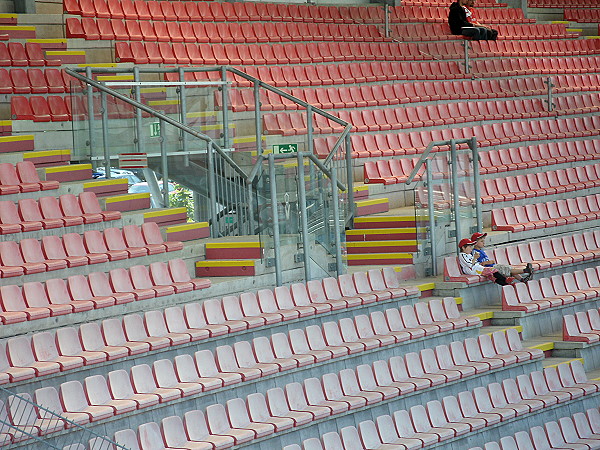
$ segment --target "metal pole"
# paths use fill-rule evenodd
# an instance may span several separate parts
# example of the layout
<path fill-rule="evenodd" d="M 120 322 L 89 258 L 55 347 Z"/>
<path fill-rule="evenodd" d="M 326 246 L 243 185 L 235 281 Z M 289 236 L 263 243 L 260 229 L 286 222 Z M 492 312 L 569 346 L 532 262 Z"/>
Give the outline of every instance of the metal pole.
<path fill-rule="evenodd" d="M 340 221 L 339 208 L 339 199 L 337 183 L 337 173 L 335 169 L 331 171 L 331 184 L 333 203 L 334 236 L 335 240 L 335 248 L 336 268 L 337 276 L 343 274 L 344 270 L 342 257 Z M 345 228 L 342 224 L 342 229 L 346 229 Z"/>
<path fill-rule="evenodd" d="M 201 220 L 200 211 L 200 195 L 195 191 L 194 190 L 192 195 L 193 197 L 194 212 L 193 217 L 194 222 L 199 222 L 203 220 Z"/>
<path fill-rule="evenodd" d="M 282 284 L 281 253 L 280 242 L 279 223 L 279 219 L 276 181 L 275 162 L 273 154 L 269 154 L 269 166 L 270 191 L 271 203 L 271 210 L 273 226 L 273 244 L 275 263 L 276 286 L 281 286 Z"/>
<path fill-rule="evenodd" d="M 548 77 L 545 81 L 547 85 L 547 97 L 546 101 L 547 105 L 547 109 L 549 112 L 553 111 L 554 107 L 553 98 L 553 92 L 552 88 L 556 85 L 553 84 L 552 77 Z"/>
<path fill-rule="evenodd" d="M 136 145 L 137 152 L 142 152 L 142 112 L 139 108 L 135 108 L 135 123 L 136 137 L 134 142 Z M 141 89 L 139 85 L 135 85 L 134 90 L 135 100 L 141 103 Z M 139 82 L 139 69 L 137 66 L 133 68 L 134 81 Z"/>
<path fill-rule="evenodd" d="M 230 148 L 229 126 L 228 93 L 228 88 L 227 84 L 222 84 L 222 94 L 223 116 L 223 144 L 224 148 Z M 222 81 L 225 82 L 227 81 L 227 70 L 224 65 L 221 69 L 221 73 Z"/>
<path fill-rule="evenodd" d="M 248 219 L 247 234 L 255 234 L 256 228 L 254 225 L 254 204 L 253 193 L 252 182 L 246 184 L 246 194 L 247 198 L 246 202 L 248 209 Z"/>
<path fill-rule="evenodd" d="M 386 38 L 389 38 L 390 36 L 390 29 L 389 10 L 389 5 L 385 4 L 384 6 L 385 24 L 385 34 Z"/>
<path fill-rule="evenodd" d="M 255 120 L 256 140 L 256 144 L 257 156 L 263 154 L 262 141 L 262 126 L 261 117 L 260 94 L 260 83 L 258 80 L 254 80 L 253 83 L 254 94 L 255 108 Z"/>
<path fill-rule="evenodd" d="M 187 100 L 185 84 L 178 87 L 180 96 L 180 122 L 187 126 Z M 184 152 L 187 151 L 187 134 L 183 130 L 179 130 L 181 142 L 182 149 Z M 179 76 L 181 82 L 185 81 L 185 73 L 181 67 L 179 69 Z M 187 159 L 190 156 L 186 156 L 186 163 L 188 162 Z"/>
<path fill-rule="evenodd" d="M 354 216 L 354 210 L 355 206 L 354 201 L 353 180 L 352 159 L 352 154 L 350 134 L 347 134 L 346 137 L 345 148 L 346 146 L 346 174 L 347 178 L 346 183 L 347 189 L 348 207 L 347 205 L 348 216 L 345 220 L 353 220 Z"/>
<path fill-rule="evenodd" d="M 437 276 L 437 251 L 435 245 L 436 245 L 435 218 L 434 198 L 433 187 L 433 179 L 431 171 L 431 162 L 429 158 L 425 160 L 426 168 L 426 174 L 428 210 L 428 217 L 430 233 L 431 257 L 431 267 L 433 276 Z M 415 226 L 420 226 L 417 222 Z"/>
<path fill-rule="evenodd" d="M 471 142 L 468 144 L 472 151 L 472 159 L 474 182 L 474 196 L 476 212 L 476 225 L 478 231 L 482 231 L 483 227 L 482 212 L 481 200 L 480 185 L 480 180 L 479 159 L 478 150 L 476 137 L 472 137 Z"/>
<path fill-rule="evenodd" d="M 105 176 L 108 180 L 111 178 L 110 153 L 109 147 L 108 124 L 108 117 L 107 96 L 106 92 L 102 91 L 101 94 L 102 131 L 103 145 L 103 150 L 105 170 Z"/>
<path fill-rule="evenodd" d="M 452 184 L 453 206 L 454 210 L 456 239 L 457 243 L 459 242 L 460 238 L 459 233 L 461 232 L 460 221 L 460 205 L 458 187 L 457 153 L 456 148 L 456 143 L 454 139 L 450 139 L 451 153 L 451 160 L 450 165 Z"/>
<path fill-rule="evenodd" d="M 305 281 L 311 281 L 310 258 L 310 254 L 308 234 L 308 221 L 306 207 L 306 197 L 304 177 L 304 168 L 303 155 L 302 151 L 297 153 L 298 169 L 298 197 L 300 213 L 302 238 L 304 258 Z M 271 179 L 271 183 L 275 182 Z"/>
<path fill-rule="evenodd" d="M 465 69 L 465 73 L 469 74 L 470 73 L 470 69 L 469 50 L 469 43 L 468 39 L 463 41 L 464 49 L 464 59 Z"/>
<path fill-rule="evenodd" d="M 87 101 L 88 117 L 89 137 L 90 157 L 94 157 L 95 144 L 94 128 L 95 116 L 94 118 L 95 111 L 94 113 L 93 89 L 91 85 L 87 85 Z M 92 68 L 88 66 L 86 69 L 86 77 L 92 78 Z"/>
<path fill-rule="evenodd" d="M 207 142 L 207 161 L 209 188 L 210 208 L 211 230 L 211 237 L 215 238 L 218 237 L 217 222 L 216 191 L 215 168 L 214 157 L 213 150 L 211 142 Z"/>
<path fill-rule="evenodd" d="M 167 149 L 164 136 L 165 132 L 164 127 L 164 122 L 161 120 L 159 120 L 160 132 L 159 140 L 160 144 L 161 160 L 162 169 L 163 185 L 163 203 L 164 207 L 169 207 L 170 203 L 169 200 L 168 165 L 168 160 Z"/>

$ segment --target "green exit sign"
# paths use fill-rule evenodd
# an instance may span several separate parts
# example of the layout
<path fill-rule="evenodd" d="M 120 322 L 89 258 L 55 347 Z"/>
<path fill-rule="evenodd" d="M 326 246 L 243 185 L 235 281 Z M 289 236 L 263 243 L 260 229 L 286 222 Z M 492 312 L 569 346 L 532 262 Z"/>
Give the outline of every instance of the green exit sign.
<path fill-rule="evenodd" d="M 276 154 L 297 153 L 298 151 L 298 144 L 280 144 L 278 145 L 273 145 L 273 153 Z"/>
<path fill-rule="evenodd" d="M 161 131 L 160 122 L 154 122 L 150 124 L 150 137 L 158 137 L 161 135 Z"/>

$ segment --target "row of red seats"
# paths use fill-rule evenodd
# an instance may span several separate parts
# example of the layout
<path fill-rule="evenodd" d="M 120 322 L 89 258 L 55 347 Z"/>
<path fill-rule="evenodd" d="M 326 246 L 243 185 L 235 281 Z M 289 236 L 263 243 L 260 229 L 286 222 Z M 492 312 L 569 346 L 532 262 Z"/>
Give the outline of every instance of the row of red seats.
<path fill-rule="evenodd" d="M 328 374 L 322 377 L 305 380 L 303 384 L 294 381 L 281 388 L 268 389 L 266 396 L 251 393 L 246 399 L 239 398 L 231 399 L 225 404 L 208 405 L 204 413 L 198 410 L 188 412 L 183 417 L 173 416 L 163 419 L 160 427 L 155 421 L 140 425 L 138 429 L 139 449 L 149 448 L 150 443 L 163 440 L 170 448 L 183 448 L 204 443 L 225 447 L 242 444 L 277 432 L 282 419 L 288 423 L 286 428 L 308 424 L 314 421 L 337 415 L 362 405 L 373 405 L 392 397 L 408 383 L 397 383 L 390 378 L 390 385 L 377 380 L 374 367 L 363 365 L 355 369 L 343 369 L 335 379 Z M 383 415 L 375 419 L 382 427 L 378 430 L 373 421 L 359 423 L 360 434 L 353 426 L 342 428 L 336 439 L 334 431 L 326 435 L 332 449 L 351 448 L 385 448 L 393 445 L 411 449 L 417 442 L 422 446 L 429 446 L 517 417 L 525 417 L 534 412 L 561 403 L 573 401 L 585 395 L 593 395 L 598 389 L 597 383 L 589 381 L 582 370 L 574 365 L 572 370 L 565 363 L 566 369 L 547 368 L 543 371 L 511 378 L 450 396 L 414 406 L 409 410 L 394 411 L 393 416 Z M 261 411 L 268 413 L 257 420 L 251 416 L 252 404 L 258 400 L 260 395 Z M 124 430 L 115 434 L 117 441 L 126 433 L 128 445 L 136 439 L 133 430 Z M 438 376 L 443 382 L 455 373 L 449 370 Z M 487 361 L 503 364 L 504 360 L 491 358 Z M 295 450 L 300 447 L 292 445 L 284 449 Z M 432 378 L 427 377 L 420 382 L 433 382 Z M 391 376 L 390 368 L 386 367 L 383 371 Z M 386 436 L 384 445 L 381 435 Z"/>
<path fill-rule="evenodd" d="M 76 275 L 63 279 L 47 279 L 45 283 L 37 282 L 25 282 L 22 288 L 17 285 L 5 285 L 0 287 L 0 318 L 3 324 L 9 324 L 84 311 L 153 298 L 196 289 L 203 289 L 210 286 L 210 281 L 202 279 L 191 279 L 183 260 L 169 260 L 169 265 L 159 262 L 153 263 L 148 267 L 140 265 L 131 266 L 128 270 L 124 268 L 111 269 L 108 274 L 103 272 L 94 272 L 87 275 Z"/>
<path fill-rule="evenodd" d="M 132 42 L 116 41 L 115 46 L 115 58 L 120 62 L 133 62 L 137 64 L 180 64 L 235 65 L 292 64 L 310 64 L 339 61 L 389 60 L 396 61 L 433 59 L 428 55 L 424 57 L 415 44 L 409 43 L 328 42 L 319 43 L 257 44 L 240 45 L 232 44 L 208 44 L 153 42 Z"/>
<path fill-rule="evenodd" d="M 584 197 L 579 197 L 523 206 L 506 207 L 492 210 L 492 229 L 514 232 L 527 231 L 535 229 L 548 228 L 570 224 L 596 220 L 600 217 L 600 198 L 595 193 Z"/>
<path fill-rule="evenodd" d="M 554 8 L 570 8 L 574 7 L 589 8 L 596 8 L 598 3 L 594 0 L 575 0 L 572 2 L 567 2 L 564 0 L 532 0 L 530 4 L 531 7 Z"/>
<path fill-rule="evenodd" d="M 580 262 L 586 260 L 596 259 L 600 257 L 600 231 L 595 232 L 589 231 L 584 233 L 564 236 L 560 238 L 545 239 L 538 241 L 504 247 L 494 248 L 493 257 L 498 263 L 512 265 L 520 265 L 524 262 L 531 262 L 536 270 L 545 270 L 551 267 L 558 267 Z M 470 284 L 485 281 L 485 278 L 479 276 L 462 274 L 456 257 L 445 257 L 444 262 L 444 281 L 458 281 Z M 600 282 L 590 278 L 588 283 L 596 283 L 600 286 Z"/>
<path fill-rule="evenodd" d="M 409 23 L 413 22 L 442 23 L 447 23 L 448 17 L 447 4 L 442 5 L 422 6 L 417 8 L 410 6 L 398 6 L 391 8 L 390 22 L 394 23 Z M 535 19 L 528 19 L 524 17 L 523 9 L 517 8 L 483 8 L 477 7 L 475 14 L 478 20 L 486 24 L 493 24 L 504 23 L 508 24 L 531 23 L 535 23 Z M 382 19 L 377 23 L 383 23 Z"/>
<path fill-rule="evenodd" d="M 106 0 L 63 0 L 64 12 L 81 16 L 119 19 L 148 20 L 225 22 L 223 21 L 307 22 L 349 24 L 369 21 L 371 16 L 376 17 L 378 23 L 383 23 L 382 8 L 378 7 L 354 7 L 320 6 L 305 4 L 236 2 L 225 2 L 203 3 L 178 1 Z"/>
<path fill-rule="evenodd" d="M 247 22 L 243 23 L 231 22 L 214 23 L 210 22 L 168 22 L 141 20 L 126 20 L 84 17 L 80 19 L 75 17 L 70 17 L 65 20 L 67 38 L 82 38 L 88 40 L 115 40 L 214 43 L 264 43 L 310 41 L 336 41 L 381 42 L 387 40 L 376 25 L 299 23 L 293 22 L 276 24 L 275 22 Z"/>
<path fill-rule="evenodd" d="M 109 372 L 106 376 L 96 375 L 87 377 L 82 381 L 69 381 L 61 384 L 58 393 L 55 387 L 45 387 L 36 390 L 34 396 L 37 403 L 58 413 L 63 417 L 80 424 L 101 420 L 109 417 L 168 402 L 184 397 L 196 395 L 204 391 L 273 374 L 279 371 L 278 364 L 259 364 L 260 369 L 239 368 L 237 361 L 231 363 L 239 369 L 230 371 L 226 360 L 236 357 L 232 354 L 222 356 L 224 361 L 216 361 L 209 350 L 196 352 L 193 359 L 191 355 L 176 356 L 174 364 L 170 359 L 155 360 L 151 367 L 147 364 L 140 364 L 132 367 L 129 372 L 121 369 Z M 363 364 L 355 370 L 345 369 L 338 373 L 325 374 L 322 379 L 325 384 L 340 388 L 341 397 L 368 395 L 364 400 L 357 399 L 350 405 L 339 404 L 331 413 L 338 413 L 401 395 L 412 391 L 425 389 L 461 378 L 465 379 L 485 371 L 499 368 L 496 364 L 480 370 L 479 365 L 485 365 L 487 360 L 502 358 L 507 366 L 539 357 L 541 352 L 534 355 L 527 351 L 512 351 L 505 333 L 499 332 L 492 339 L 488 336 L 479 339 L 471 338 L 464 342 L 456 341 L 449 346 L 443 345 L 415 353 L 376 362 L 372 365 Z M 305 408 L 314 405 L 315 395 L 310 395 L 303 401 L 295 396 L 302 388 L 300 383 L 291 383 L 284 387 L 290 411 L 295 411 L 301 417 L 307 418 Z M 7 400 L 7 417 L 14 426 L 27 425 L 35 427 L 35 422 L 44 423 L 44 414 L 27 416 L 16 416 L 18 400 L 10 396 Z M 81 366 L 82 360 L 63 356 L 53 369 Z M 321 380 L 314 378 L 305 381 L 307 386 L 320 388 Z M 467 359 L 467 367 L 454 365 L 453 357 Z M 52 341 L 51 332 L 38 333 L 48 340 Z M 25 353 L 32 353 L 23 342 L 20 346 Z M 44 429 L 46 434 L 61 428 Z M 56 348 L 52 342 L 49 346 L 51 354 Z M 56 398 L 62 407 L 56 410 Z M 50 361 L 45 368 L 53 368 Z M 326 400 L 323 391 L 321 400 Z"/>
<path fill-rule="evenodd" d="M 469 391 L 460 392 L 457 396 L 449 396 L 412 407 L 408 410 L 395 411 L 392 415 L 384 415 L 359 423 L 358 427 L 350 426 L 323 435 L 319 438 L 312 438 L 302 442 L 303 450 L 351 450 L 358 447 L 375 449 L 394 448 L 413 448 L 426 447 L 485 428 L 518 416 L 523 416 L 553 405 L 581 397 L 580 391 L 589 394 L 597 391 L 598 386 L 596 382 L 588 380 L 582 367 L 573 365 L 570 369 L 561 367 L 555 375 L 553 367 L 527 375 L 520 375 L 515 379 L 508 379 Z M 546 431 L 541 427 L 532 428 L 532 439 L 525 431 L 517 433 L 521 445 L 517 446 L 514 440 L 509 442 L 510 437 L 502 437 L 502 450 L 566 448 L 594 448 L 599 440 L 596 434 L 600 425 L 600 414 L 596 408 L 588 410 L 588 414 L 578 413 L 577 430 L 570 418 L 560 419 L 560 428 L 557 422 L 546 423 Z M 300 450 L 300 445 L 287 445 L 283 450 Z M 500 446 L 485 444 L 485 450 L 500 450 Z M 578 430 L 586 436 L 595 439 L 579 439 Z M 470 450 L 482 450 L 479 446 Z"/>
<path fill-rule="evenodd" d="M 30 97 L 20 96 L 11 96 L 11 116 L 13 120 L 30 120 L 36 122 L 57 122 L 72 121 L 74 117 L 71 96 L 64 97 L 60 96 L 34 96 Z M 79 112 L 75 117 L 81 117 L 83 112 Z"/>
<path fill-rule="evenodd" d="M 34 165 L 29 161 L 22 161 L 14 165 L 10 163 L 0 163 L 0 195 L 14 194 L 49 190 L 58 189 L 59 185 L 57 181 L 41 181 Z"/>
<path fill-rule="evenodd" d="M 599 342 L 600 340 L 600 313 L 598 309 L 589 309 L 591 310 L 577 312 L 575 315 L 563 315 L 563 341 L 568 341 L 592 343 Z M 596 291 L 600 296 L 600 286 L 598 286 Z M 591 285 L 590 289 L 594 289 Z"/>
<path fill-rule="evenodd" d="M 528 58 L 496 59 L 477 59 L 472 62 L 473 73 L 481 75 L 500 77 L 511 77 L 524 75 L 543 74 L 573 74 L 594 73 L 600 62 L 600 57 L 583 56 L 578 57 L 564 58 L 555 58 L 551 57 L 539 58 L 534 57 Z"/>
<path fill-rule="evenodd" d="M 502 178 L 495 177 L 484 180 L 481 187 L 481 203 L 492 203 L 530 198 L 588 189 L 600 186 L 600 164 L 595 164 L 551 171 L 540 172 Z"/>
<path fill-rule="evenodd" d="M 502 309 L 506 310 L 532 312 L 569 304 L 579 301 L 598 298 L 600 294 L 600 284 L 598 278 L 599 274 L 598 267 L 566 273 L 562 275 L 553 275 L 552 277 L 533 280 L 527 283 L 520 283 L 516 285 L 502 286 Z"/>
<path fill-rule="evenodd" d="M 567 32 L 564 24 L 498 24 L 493 27 L 497 30 L 501 39 L 558 39 L 571 38 L 579 35 Z M 391 29 L 395 36 L 403 40 L 412 41 L 456 40 L 462 40 L 464 37 L 451 34 L 449 27 L 446 23 L 413 23 L 401 25 L 393 25 Z M 473 40 L 472 44 L 476 44 Z"/>
<path fill-rule="evenodd" d="M 598 54 L 600 50 L 599 45 L 595 39 L 567 39 L 553 41 L 547 40 L 499 40 L 475 41 L 471 43 L 471 50 L 474 58 L 510 57 L 534 56 L 573 56 L 593 54 Z"/>
<path fill-rule="evenodd" d="M 573 9 L 565 8 L 563 13 L 564 15 L 564 20 L 585 23 L 600 22 L 600 9 L 595 8 L 593 9 Z"/>
<path fill-rule="evenodd" d="M 468 326 L 479 326 L 480 321 L 461 317 L 449 317 L 443 308 L 459 313 L 454 299 L 448 298 L 443 302 L 439 299 L 431 310 L 426 306 L 419 308 L 407 304 L 401 308 L 380 312 L 343 319 L 338 322 L 327 322 L 274 335 L 217 347 L 214 352 L 203 350 L 195 353 L 196 365 L 190 355 L 174 358 L 175 370 L 182 376 L 193 369 L 203 380 L 201 390 L 206 391 L 327 360 L 427 336 L 443 333 Z M 39 332 L 30 337 L 13 337 L 1 343 L 0 362 L 0 380 L 7 383 L 72 370 L 80 367 L 196 341 L 210 337 L 207 328 L 187 328 L 180 307 L 172 307 L 165 310 L 166 319 L 161 311 L 148 311 L 142 316 L 138 314 L 129 314 L 120 319 L 103 320 L 101 328 L 96 324 L 84 324 L 77 328 L 64 327 L 57 330 L 55 335 L 50 332 Z M 173 314 L 177 308 L 180 315 Z M 268 321 L 269 315 L 265 314 L 264 318 Z"/>
<path fill-rule="evenodd" d="M 485 450 L 513 450 L 529 448 L 594 448 L 600 445 L 600 415 L 598 409 L 594 408 L 583 412 L 577 412 L 571 417 L 563 417 L 557 420 L 548 422 L 541 426 L 534 427 L 527 431 L 521 431 L 512 436 L 504 436 L 499 442 L 490 442 L 485 444 Z M 483 450 L 482 447 L 476 447 L 469 450 Z"/>
<path fill-rule="evenodd" d="M 8 69 L 0 68 L 0 93 L 5 94 L 31 94 L 61 93 L 70 91 L 70 83 L 73 79 L 62 70 L 53 68 L 48 68 L 44 70 L 37 68 L 22 69 L 20 68 L 14 68 Z"/>
<path fill-rule="evenodd" d="M 354 132 L 375 132 L 415 128 L 445 126 L 471 122 L 478 122 L 494 120 L 514 120 L 558 116 L 563 115 L 592 113 L 600 110 L 600 96 L 596 94 L 584 94 L 566 97 L 558 103 L 563 109 L 558 107 L 552 111 L 548 111 L 542 99 L 480 101 L 441 103 L 425 106 L 406 106 L 391 108 L 335 111 L 338 117 L 350 123 Z M 300 99 L 322 109 L 367 107 L 374 105 L 363 99 L 352 98 L 351 90 L 341 89 L 305 91 L 299 89 L 293 92 L 298 95 L 303 95 Z M 307 121 L 305 111 L 295 113 L 263 114 L 263 130 L 268 134 L 291 135 L 306 133 Z M 327 134 L 333 132 L 332 127 L 336 129 L 343 127 L 318 115 L 314 115 L 313 129 L 316 134 Z M 373 90 L 365 89 L 355 89 L 353 93 L 368 94 Z M 349 95 L 349 99 L 339 97 L 341 93 Z M 283 110 L 289 103 L 274 109 Z M 320 98 L 316 97 L 317 92 L 324 95 Z M 316 94 L 309 98 L 307 94 Z M 347 106 L 344 100 L 350 100 Z"/>
<path fill-rule="evenodd" d="M 557 164 L 594 160 L 600 152 L 600 139 L 562 142 L 552 142 L 515 148 L 495 149 L 479 152 L 480 174 L 486 174 L 501 173 L 506 171 L 521 170 Z M 399 158 L 387 160 L 366 161 L 364 165 L 364 177 L 365 183 L 379 183 L 388 184 L 405 183 L 419 159 L 415 158 Z M 433 158 L 431 162 L 433 179 L 449 176 L 446 166 L 440 158 Z M 385 141 L 385 135 L 374 135 L 365 145 L 377 147 L 382 137 Z M 421 181 L 425 169 L 421 168 L 415 177 L 415 181 Z M 319 145 L 329 145 L 321 138 L 315 138 L 315 148 Z M 459 159 L 459 167 L 464 162 Z M 544 172 L 536 174 L 541 177 Z M 528 174 L 528 178 L 534 174 Z M 552 190 L 556 189 L 552 186 Z"/>
<path fill-rule="evenodd" d="M 64 194 L 59 197 L 41 197 L 36 200 L 27 198 L 18 200 L 17 204 L 11 201 L 0 201 L 0 234 L 7 234 L 71 226 L 120 219 L 121 215 L 119 211 L 102 211 L 94 192 L 83 192 L 77 197 L 72 194 Z"/>
<path fill-rule="evenodd" d="M 7 44 L 0 42 L 0 66 L 60 66 L 62 61 L 58 60 L 47 59 L 39 43 L 34 43 L 28 42 L 24 44 L 17 42 L 10 42 Z"/>
<path fill-rule="evenodd" d="M 597 128 L 600 124 L 600 117 L 594 116 L 564 118 L 518 122 L 518 121 L 480 125 L 462 128 L 448 128 L 433 130 L 412 131 L 408 133 L 393 133 L 381 134 L 378 147 L 370 146 L 370 135 L 354 135 L 352 142 L 353 157 L 363 158 L 368 157 L 414 155 L 422 152 L 431 141 L 440 141 L 469 138 L 475 136 L 479 147 L 513 144 L 525 141 L 532 141 L 569 138 L 573 139 L 598 135 Z M 297 116 L 302 120 L 289 126 L 286 123 L 286 129 L 291 129 L 296 134 L 301 134 L 307 128 L 302 116 Z M 315 153 L 321 158 L 326 157 L 329 146 L 315 146 Z M 336 133 L 343 130 L 336 124 L 327 121 L 327 126 L 331 126 L 331 132 Z M 323 124 L 317 120 L 316 126 L 325 129 Z M 288 117 L 297 117 L 290 114 Z"/>
<path fill-rule="evenodd" d="M 68 233 L 61 236 L 53 235 L 43 236 L 41 241 L 31 238 L 18 241 L 6 241 L 0 242 L 0 277 L 5 278 L 86 265 L 101 263 L 180 250 L 184 247 L 181 242 L 164 242 L 160 230 L 155 222 L 147 222 L 140 227 L 136 225 L 125 225 L 123 229 L 113 228 L 108 228 L 103 231 L 95 230 L 89 230 L 84 232 L 83 236 L 76 233 Z"/>

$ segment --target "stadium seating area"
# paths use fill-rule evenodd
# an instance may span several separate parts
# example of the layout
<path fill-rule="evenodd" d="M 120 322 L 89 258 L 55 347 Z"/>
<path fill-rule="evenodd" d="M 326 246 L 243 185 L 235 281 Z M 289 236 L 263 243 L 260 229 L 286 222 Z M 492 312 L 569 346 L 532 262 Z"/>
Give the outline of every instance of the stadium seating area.
<path fill-rule="evenodd" d="M 85 48 L 89 54 L 111 58 L 91 63 L 125 68 L 231 65 L 349 123 L 355 187 L 372 201 L 384 201 L 395 211 L 373 216 L 355 242 L 367 245 L 384 242 L 414 251 L 412 272 L 396 263 L 353 267 L 345 274 L 275 286 L 267 262 L 256 277 L 205 278 L 189 275 L 206 241 L 171 240 L 164 222 L 148 214 L 149 197 L 126 196 L 127 182 L 115 188 L 91 185 L 89 161 L 72 161 L 51 137 L 91 112 L 63 69 L 83 61 L 53 54 L 41 35 L 32 40 L 18 26 L 25 15 L 0 15 L 0 85 L 4 113 L 0 125 L 0 223 L 0 446 L 36 448 L 30 434 L 66 450 L 107 450 L 103 435 L 132 450 L 209 449 L 234 447 L 343 450 L 439 447 L 483 449 L 600 448 L 599 380 L 600 308 L 600 121 L 600 40 L 586 39 L 563 23 L 541 23 L 525 11 L 490 0 L 478 1 L 475 17 L 499 30 L 499 40 L 470 42 L 449 33 L 446 1 L 407 0 L 390 9 L 390 36 L 385 36 L 382 6 L 206 1 L 108 0 L 64 0 L 60 16 L 66 47 Z M 536 271 L 534 280 L 500 288 L 483 277 L 462 274 L 451 242 L 438 257 L 442 276 L 417 279 L 429 262 L 415 210 L 427 207 L 432 192 L 435 212 L 443 217 L 453 206 L 446 147 L 437 148 L 432 164 L 434 186 L 426 187 L 422 168 L 411 186 L 405 183 L 430 141 L 477 138 L 484 228 L 495 248 L 487 253 L 498 263 L 522 267 L 529 261 Z M 307 117 L 305 108 L 263 88 L 259 93 L 265 147 L 312 137 L 315 155 L 324 159 L 344 127 L 321 116 Z M 239 117 L 253 119 L 258 104 L 250 80 L 230 74 L 227 96 L 210 94 L 212 134 L 219 135 L 215 118 L 225 106 Z M 528 7 L 563 9 L 565 20 L 594 23 L 600 10 L 592 0 L 531 0 Z M 67 419 L 99 434 L 88 442 L 64 446 L 62 439 L 78 433 Z M 136 114 L 108 97 L 108 118 L 132 120 Z M 473 207 L 473 183 L 461 186 L 459 204 L 466 209 Z M 215 72 L 186 72 L 186 81 L 216 81 L 220 75 Z M 470 159 L 462 156 L 456 164 L 461 176 L 473 175 Z M 165 73 L 165 81 L 179 81 L 179 72 Z M 141 100 L 167 99 L 162 91 Z M 150 213 L 184 215 L 164 209 Z M 50 169 L 74 174 L 52 176 Z M 405 207 L 404 216 L 395 215 L 397 206 Z M 43 407 L 63 417 L 45 415 Z M 463 60 L 468 43 L 469 67 Z"/>

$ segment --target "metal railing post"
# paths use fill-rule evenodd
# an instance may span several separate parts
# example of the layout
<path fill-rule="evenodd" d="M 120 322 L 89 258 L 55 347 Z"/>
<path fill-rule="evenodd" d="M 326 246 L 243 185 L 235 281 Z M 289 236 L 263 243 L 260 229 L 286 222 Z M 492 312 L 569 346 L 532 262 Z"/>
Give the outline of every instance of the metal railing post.
<path fill-rule="evenodd" d="M 260 83 L 258 80 L 254 80 L 253 84 L 255 107 L 255 119 L 256 141 L 256 146 L 257 156 L 263 154 L 262 143 L 262 126 L 261 117 L 260 94 Z"/>
<path fill-rule="evenodd" d="M 481 203 L 480 182 L 479 157 L 478 152 L 477 141 L 474 136 L 470 141 L 469 146 L 472 151 L 473 179 L 474 187 L 474 195 L 476 214 L 476 223 L 477 231 L 481 231 L 483 229 L 482 208 Z"/>
<path fill-rule="evenodd" d="M 551 89 L 555 86 L 552 80 L 552 77 L 549 77 L 544 80 L 544 82 L 547 86 L 547 98 L 545 101 L 547 105 L 547 109 L 549 112 L 553 111 L 555 104 L 554 106 L 553 97 L 553 89 Z"/>
<path fill-rule="evenodd" d="M 277 186 L 274 155 L 269 153 L 268 163 L 269 167 L 270 196 L 271 198 L 271 209 L 273 228 L 273 244 L 275 264 L 276 285 L 281 286 L 283 282 L 282 280 L 281 259 L 280 233 L 279 230 L 279 212 L 277 196 Z"/>
<path fill-rule="evenodd" d="M 304 258 L 305 281 L 311 281 L 310 254 L 308 234 L 308 220 L 306 208 L 307 207 L 306 200 L 306 190 L 304 176 L 304 160 L 302 151 L 297 153 L 298 169 L 298 197 L 301 225 L 302 238 Z"/>
<path fill-rule="evenodd" d="M 160 132 L 159 140 L 160 144 L 161 160 L 162 172 L 163 188 L 162 186 L 163 205 L 168 208 L 170 204 L 169 197 L 169 183 L 168 162 L 167 147 L 165 142 L 164 133 L 164 123 L 162 119 L 159 120 Z"/>
<path fill-rule="evenodd" d="M 464 50 L 464 57 L 465 73 L 469 74 L 470 72 L 470 68 L 469 47 L 469 41 L 465 39 L 463 42 Z"/>
<path fill-rule="evenodd" d="M 348 207 L 347 205 L 348 215 L 346 221 L 353 220 L 354 216 L 354 210 L 355 206 L 354 201 L 353 178 L 352 159 L 352 152 L 350 135 L 347 133 L 345 140 L 345 145 L 346 153 L 345 157 L 346 161 L 346 177 L 347 175 L 346 186 L 348 187 L 347 191 Z"/>
<path fill-rule="evenodd" d="M 228 87 L 226 83 L 221 86 L 222 90 L 223 120 L 223 144 L 224 148 L 230 148 L 229 125 L 228 92 Z M 227 81 L 227 69 L 224 65 L 221 69 L 221 73 L 222 81 L 225 82 Z"/>
<path fill-rule="evenodd" d="M 437 258 L 437 250 L 435 246 L 436 241 L 435 222 L 434 194 L 433 189 L 433 179 L 431 171 L 431 162 L 430 158 L 425 159 L 426 169 L 426 175 L 428 207 L 427 206 L 428 214 L 428 218 L 430 233 L 429 232 L 431 247 L 431 259 L 432 263 L 431 267 L 433 276 L 437 276 L 437 266 L 436 262 Z"/>
<path fill-rule="evenodd" d="M 105 170 L 105 177 L 108 179 L 112 178 L 111 176 L 110 155 L 108 131 L 108 116 L 107 95 L 105 91 L 101 91 L 101 96 L 102 130 L 103 146 L 103 150 Z"/>
<path fill-rule="evenodd" d="M 136 140 L 135 141 L 137 152 L 142 152 L 142 111 L 138 108 L 136 108 L 135 119 Z M 134 90 L 135 100 L 141 103 L 141 91 L 139 85 L 135 85 Z M 139 75 L 139 67 L 133 67 L 134 81 L 136 82 L 140 82 Z"/>
<path fill-rule="evenodd" d="M 389 5 L 385 4 L 384 3 L 383 9 L 384 7 L 385 27 L 385 37 L 388 38 L 390 37 L 390 26 L 389 9 Z"/>
<path fill-rule="evenodd" d="M 340 232 L 339 228 L 340 226 L 339 201 L 339 190 L 337 184 L 337 172 L 335 168 L 331 172 L 331 184 L 333 203 L 334 236 L 335 240 L 335 247 L 336 269 L 337 276 L 343 274 L 343 265 Z"/>
<path fill-rule="evenodd" d="M 187 94 L 185 85 L 182 84 L 178 87 L 180 96 L 180 122 L 187 126 Z M 183 130 L 179 130 L 182 149 L 185 153 L 188 149 L 187 134 Z M 181 82 L 185 82 L 185 72 L 181 66 L 179 69 L 179 77 Z"/>
<path fill-rule="evenodd" d="M 89 133 L 89 137 L 90 157 L 94 156 L 95 145 L 94 126 L 95 119 L 94 114 L 93 87 L 90 85 L 88 85 L 86 94 L 87 98 L 88 120 Z M 92 68 L 88 66 L 86 69 L 86 77 L 92 79 Z"/>
<path fill-rule="evenodd" d="M 210 206 L 211 232 L 211 237 L 218 237 L 217 222 L 218 222 L 217 211 L 216 202 L 217 204 L 216 193 L 216 181 L 214 155 L 212 146 L 212 142 L 207 142 L 207 163 L 209 188 Z"/>
<path fill-rule="evenodd" d="M 458 181 L 457 158 L 457 152 L 456 143 L 454 139 L 450 139 L 451 154 L 451 158 L 450 165 L 452 184 L 453 205 L 455 221 L 455 227 L 456 239 L 457 243 L 460 239 L 459 234 L 461 232 L 460 219 L 460 202 L 458 188 Z"/>

